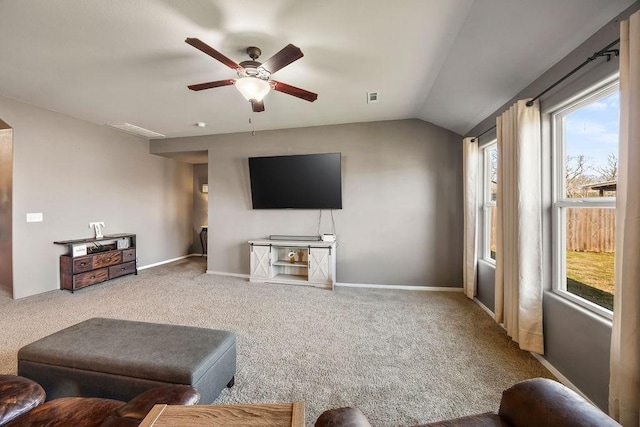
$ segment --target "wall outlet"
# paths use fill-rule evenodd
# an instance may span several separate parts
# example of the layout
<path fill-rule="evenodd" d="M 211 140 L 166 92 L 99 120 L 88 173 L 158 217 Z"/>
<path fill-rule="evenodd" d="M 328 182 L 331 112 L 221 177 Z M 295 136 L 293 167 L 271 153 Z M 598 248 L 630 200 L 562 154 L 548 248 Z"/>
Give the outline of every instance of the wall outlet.
<path fill-rule="evenodd" d="M 27 213 L 26 216 L 26 222 L 42 222 L 43 220 L 43 213 Z"/>

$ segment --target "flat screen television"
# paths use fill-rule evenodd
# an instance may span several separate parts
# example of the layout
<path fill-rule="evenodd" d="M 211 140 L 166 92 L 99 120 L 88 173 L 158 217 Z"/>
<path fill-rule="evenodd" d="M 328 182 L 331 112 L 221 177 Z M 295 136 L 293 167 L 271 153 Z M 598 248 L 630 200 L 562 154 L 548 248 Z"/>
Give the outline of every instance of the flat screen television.
<path fill-rule="evenodd" d="M 249 157 L 249 168 L 253 209 L 342 209 L 341 176 L 341 153 L 324 153 L 317 154 L 258 157 Z"/>

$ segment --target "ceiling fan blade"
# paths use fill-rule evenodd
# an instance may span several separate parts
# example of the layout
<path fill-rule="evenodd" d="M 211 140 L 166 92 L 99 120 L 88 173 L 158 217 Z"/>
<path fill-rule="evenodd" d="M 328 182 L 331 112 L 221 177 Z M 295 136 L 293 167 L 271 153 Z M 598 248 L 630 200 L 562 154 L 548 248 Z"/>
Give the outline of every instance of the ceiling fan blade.
<path fill-rule="evenodd" d="M 302 89 L 283 83 L 271 80 L 272 83 L 274 84 L 273 89 L 280 92 L 300 98 L 310 102 L 314 102 L 317 99 L 318 95 L 312 92 Z"/>
<path fill-rule="evenodd" d="M 267 70 L 272 74 L 293 62 L 303 57 L 304 56 L 301 50 L 297 47 L 292 44 L 289 44 L 261 65 L 261 67 Z"/>
<path fill-rule="evenodd" d="M 205 43 L 200 40 L 196 38 L 186 38 L 185 42 L 196 48 L 215 59 L 232 69 L 236 70 L 241 67 L 239 65 L 224 55 Z"/>
<path fill-rule="evenodd" d="M 198 91 L 213 88 L 235 84 L 233 79 L 228 79 L 226 80 L 222 80 L 204 83 L 191 85 L 188 86 L 189 89 L 194 91 Z"/>
<path fill-rule="evenodd" d="M 253 112 L 262 112 L 265 110 L 264 105 L 264 101 L 253 101 L 252 103 L 251 101 Z"/>

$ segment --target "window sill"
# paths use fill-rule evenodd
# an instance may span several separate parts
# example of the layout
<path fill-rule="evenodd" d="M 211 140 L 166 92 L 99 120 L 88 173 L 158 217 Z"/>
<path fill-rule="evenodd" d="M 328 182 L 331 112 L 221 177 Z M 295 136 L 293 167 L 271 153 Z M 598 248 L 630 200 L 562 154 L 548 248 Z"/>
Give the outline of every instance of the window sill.
<path fill-rule="evenodd" d="M 564 290 L 555 289 L 551 291 L 559 297 L 570 302 L 571 303 L 578 306 L 583 310 L 587 311 L 594 315 L 612 322 L 613 316 L 613 312 L 587 300 L 584 299 Z"/>
<path fill-rule="evenodd" d="M 488 259 L 482 258 L 477 261 L 480 262 L 481 262 L 488 266 L 495 268 L 496 268 L 496 261 L 492 259 Z"/>

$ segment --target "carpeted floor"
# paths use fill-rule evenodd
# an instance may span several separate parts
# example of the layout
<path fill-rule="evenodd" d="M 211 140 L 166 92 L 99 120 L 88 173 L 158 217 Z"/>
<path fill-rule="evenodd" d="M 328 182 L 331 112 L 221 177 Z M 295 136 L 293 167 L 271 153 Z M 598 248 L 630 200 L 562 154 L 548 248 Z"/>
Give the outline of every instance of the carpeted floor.
<path fill-rule="evenodd" d="M 71 294 L 66 291 L 55 291 L 18 300 L 1 297 L 2 325 L 0 332 L 0 374 L 16 373 L 16 353 L 21 346 L 90 317 L 107 317 L 197 326 L 230 330 L 237 334 L 238 366 L 235 386 L 222 392 L 215 404 L 287 402 L 300 401 L 305 403 L 307 425 L 311 426 L 321 412 L 332 407 L 357 406 L 364 412 L 374 426 L 406 426 L 476 413 L 497 410 L 502 390 L 521 380 L 541 376 L 554 377 L 528 353 L 520 350 L 482 309 L 459 293 L 338 288 L 334 291 L 285 285 L 257 285 L 242 279 L 205 274 L 204 259 L 189 259 L 141 271 L 138 276 L 128 276 Z"/>

